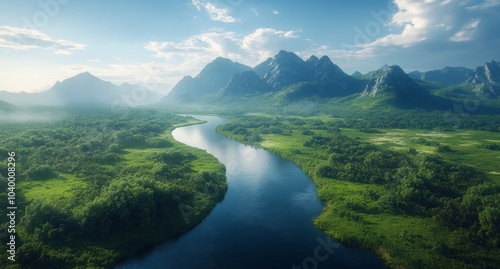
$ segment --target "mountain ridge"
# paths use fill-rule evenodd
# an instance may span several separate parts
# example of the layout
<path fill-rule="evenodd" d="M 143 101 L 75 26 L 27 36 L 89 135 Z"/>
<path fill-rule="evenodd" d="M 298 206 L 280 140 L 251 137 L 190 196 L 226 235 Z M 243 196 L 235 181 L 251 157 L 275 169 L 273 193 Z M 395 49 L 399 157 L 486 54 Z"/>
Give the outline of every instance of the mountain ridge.
<path fill-rule="evenodd" d="M 118 86 L 108 81 L 104 81 L 88 72 L 83 72 L 62 81 L 58 81 L 50 88 L 42 92 L 30 93 L 24 92 L 20 93 L 0 92 L 0 99 L 16 105 L 68 106 L 103 106 L 124 105 L 133 106 L 151 104 L 157 102 L 161 96 L 160 94 L 143 88 L 137 85 L 124 83 Z"/>
<path fill-rule="evenodd" d="M 234 74 L 250 70 L 252 69 L 247 66 L 223 57 L 218 57 L 208 64 L 201 70 L 199 74 L 194 77 L 188 76 L 183 77 L 161 101 L 173 103 L 177 102 L 194 101 L 200 96 L 212 94 L 215 94 L 226 85 Z"/>
<path fill-rule="evenodd" d="M 161 101 L 168 103 L 192 102 L 210 95 L 219 96 L 231 95 L 231 96 L 274 92 L 276 93 L 288 89 L 291 93 L 299 90 L 299 94 L 291 94 L 303 98 L 317 96 L 328 98 L 338 96 L 343 96 L 362 91 L 364 86 L 361 81 L 346 74 L 326 56 L 319 58 L 313 55 L 305 61 L 294 53 L 281 50 L 279 53 L 252 68 L 243 68 L 238 63 L 219 57 L 210 63 L 195 77 L 186 76 L 177 83 L 169 94 Z M 221 74 L 212 67 L 222 65 L 222 69 L 231 69 L 231 72 L 225 71 Z M 210 75 L 217 77 L 217 83 L 210 84 Z M 299 85 L 307 85 L 307 89 Z M 292 86 L 298 84 L 296 88 Z"/>
<path fill-rule="evenodd" d="M 469 90 L 470 91 L 476 94 L 483 95 L 488 95 L 492 97 L 498 96 L 500 92 L 500 62 L 493 60 L 482 65 L 472 69 L 463 67 L 453 67 L 447 66 L 442 69 L 428 71 L 426 72 L 414 71 L 408 74 L 414 78 L 438 83 L 444 86 L 454 86 L 461 85 L 468 86 Z"/>
<path fill-rule="evenodd" d="M 163 97 L 159 94 L 126 82 L 117 85 L 94 76 L 87 71 L 55 83 L 49 90 L 36 93 L 18 93 L 0 92 L 0 100 L 17 105 L 35 105 L 100 106 L 121 104 L 132 105 L 146 105 L 155 103 L 159 106 L 181 106 L 186 104 L 201 105 L 222 105 L 226 102 L 249 102 L 248 107 L 263 105 L 274 105 L 289 102 L 338 98 L 353 96 L 350 100 L 365 99 L 365 103 L 371 99 L 390 100 L 390 104 L 405 103 L 420 106 L 427 102 L 437 104 L 439 100 L 448 104 L 450 100 L 457 100 L 478 95 L 496 99 L 500 88 L 500 62 L 491 61 L 472 69 L 461 67 L 446 67 L 441 70 L 435 70 L 424 72 L 415 71 L 407 74 L 399 65 L 384 65 L 379 69 L 363 74 L 356 72 L 351 75 L 347 74 L 327 56 L 318 57 L 313 54 L 305 60 L 294 53 L 282 50 L 275 55 L 258 64 L 253 68 L 226 58 L 218 57 L 208 64 L 195 76 L 184 76 L 173 88 L 169 94 Z"/>

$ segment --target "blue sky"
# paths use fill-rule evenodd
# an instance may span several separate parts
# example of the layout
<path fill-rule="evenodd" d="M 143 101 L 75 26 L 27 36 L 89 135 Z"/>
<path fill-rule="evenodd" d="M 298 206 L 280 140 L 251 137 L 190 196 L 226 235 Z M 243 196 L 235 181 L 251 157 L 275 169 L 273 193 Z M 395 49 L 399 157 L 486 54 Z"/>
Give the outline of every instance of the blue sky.
<path fill-rule="evenodd" d="M 356 71 L 367 72 L 386 64 L 397 64 L 407 71 L 439 69 L 447 65 L 473 67 L 492 60 L 500 60 L 500 0 L 380 0 L 340 1 L 220 0 L 151 1 L 127 0 L 118 1 L 80 0 L 0 0 L 0 90 L 17 91 L 37 91 L 81 72 L 88 71 L 101 78 L 118 84 L 124 82 L 138 83 L 165 94 L 184 75 L 195 75 L 208 63 L 219 56 L 225 57 L 252 66 L 274 55 L 281 49 L 292 51 L 305 59 L 312 55 L 327 55 L 347 73 Z"/>

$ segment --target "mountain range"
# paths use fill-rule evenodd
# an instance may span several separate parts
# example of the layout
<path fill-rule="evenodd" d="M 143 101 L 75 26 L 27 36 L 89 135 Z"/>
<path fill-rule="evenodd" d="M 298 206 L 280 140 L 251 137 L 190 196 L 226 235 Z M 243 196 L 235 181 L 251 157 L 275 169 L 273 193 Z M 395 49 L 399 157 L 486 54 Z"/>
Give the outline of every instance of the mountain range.
<path fill-rule="evenodd" d="M 242 104 L 241 101 L 255 102 L 255 98 L 277 102 L 294 102 L 303 100 L 340 98 L 350 96 L 365 103 L 371 100 L 390 100 L 390 104 L 412 103 L 414 107 L 425 106 L 446 102 L 445 98 L 452 98 L 452 93 L 460 92 L 461 96 L 481 94 L 495 100 L 498 96 L 500 85 L 500 62 L 492 61 L 473 69 L 461 67 L 447 67 L 443 69 L 424 72 L 416 71 L 407 74 L 397 65 L 390 66 L 386 65 L 379 69 L 365 74 L 357 72 L 349 76 L 326 56 L 318 57 L 312 56 L 305 60 L 293 53 L 281 50 L 276 56 L 267 59 L 253 68 L 226 58 L 219 57 L 207 65 L 195 77 L 184 76 L 165 97 L 136 85 L 125 83 L 118 85 L 100 79 L 86 72 L 56 83 L 48 90 L 37 93 L 20 93 L 0 92 L 0 100 L 16 105 L 100 106 L 121 103 L 136 105 L 146 105 L 156 103 L 160 106 L 174 107 L 189 104 L 224 104 L 233 100 Z"/>
<path fill-rule="evenodd" d="M 162 101 L 168 103 L 172 102 L 195 101 L 214 94 L 218 96 L 253 95 L 282 92 L 283 97 L 301 98 L 314 96 L 327 97 L 345 96 L 362 90 L 365 83 L 346 74 L 326 56 L 319 58 L 312 56 L 305 61 L 292 52 L 287 52 L 282 50 L 275 56 L 252 68 L 227 59 L 218 58 L 208 65 L 194 78 L 189 76 L 183 78 Z"/>
<path fill-rule="evenodd" d="M 2 101 L 0 101 L 0 112 L 4 111 L 8 111 L 13 108 L 13 105 L 9 103 Z"/>
<path fill-rule="evenodd" d="M 450 67 L 448 66 L 443 69 L 424 72 L 415 71 L 408 74 L 413 78 L 431 82 L 434 82 L 444 86 L 462 85 L 467 86 L 477 94 L 496 96 L 500 93 L 500 62 L 496 61 L 492 61 L 473 69 L 470 69 L 462 67 Z"/>
<path fill-rule="evenodd" d="M 391 102 L 422 102 L 424 107 L 441 102 L 448 103 L 442 98 L 438 98 L 430 93 L 436 89 L 446 88 L 445 92 L 454 90 L 454 87 L 461 87 L 465 93 L 471 95 L 489 93 L 489 97 L 494 98 L 498 95 L 498 87 L 500 83 L 500 72 L 499 63 L 495 61 L 487 63 L 483 66 L 472 69 L 460 67 L 447 67 L 442 70 L 437 70 L 426 72 L 415 71 L 408 74 L 404 72 L 402 68 L 396 65 L 391 66 L 385 65 L 380 69 L 364 74 L 357 72 L 350 76 L 345 73 L 326 56 L 319 58 L 313 55 L 305 61 L 292 52 L 282 51 L 252 68 L 224 58 L 218 58 L 208 65 L 195 78 L 188 76 L 183 78 L 173 89 L 170 93 L 160 101 L 164 104 L 210 102 L 221 100 L 228 101 L 228 97 L 239 97 L 266 96 L 275 100 L 297 101 L 309 98 L 327 98 L 342 97 L 358 94 L 360 98 L 369 99 L 392 98 Z"/>
<path fill-rule="evenodd" d="M 162 96 L 158 93 L 139 87 L 141 86 L 124 83 L 118 86 L 108 81 L 102 80 L 87 72 L 84 72 L 60 82 L 56 82 L 51 88 L 45 91 L 34 93 L 28 93 L 24 92 L 18 93 L 13 93 L 4 91 L 0 91 L 0 99 L 9 103 L 20 106 L 35 105 L 58 106 L 105 106 L 126 104 L 130 106 L 145 105 L 157 102 Z"/>

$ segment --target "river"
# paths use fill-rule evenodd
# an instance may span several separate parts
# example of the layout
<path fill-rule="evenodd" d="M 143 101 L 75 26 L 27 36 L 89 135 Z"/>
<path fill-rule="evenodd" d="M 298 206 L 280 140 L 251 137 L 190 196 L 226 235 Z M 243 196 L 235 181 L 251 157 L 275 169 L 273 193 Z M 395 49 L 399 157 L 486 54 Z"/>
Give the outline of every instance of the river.
<path fill-rule="evenodd" d="M 374 254 L 364 250 L 343 246 L 313 225 L 312 220 L 321 213 L 323 205 L 317 196 L 315 183 L 295 164 L 264 150 L 244 145 L 216 133 L 215 128 L 227 120 L 218 117 L 206 116 L 194 116 L 199 119 L 206 120 L 206 124 L 194 125 L 175 129 L 172 133 L 175 139 L 190 146 L 206 150 L 226 166 L 228 189 L 225 197 L 201 223 L 186 234 L 158 245 L 146 252 L 127 260 L 115 267 L 121 269 L 143 268 L 152 269 L 237 269 L 324 268 L 386 268 L 382 261 Z"/>

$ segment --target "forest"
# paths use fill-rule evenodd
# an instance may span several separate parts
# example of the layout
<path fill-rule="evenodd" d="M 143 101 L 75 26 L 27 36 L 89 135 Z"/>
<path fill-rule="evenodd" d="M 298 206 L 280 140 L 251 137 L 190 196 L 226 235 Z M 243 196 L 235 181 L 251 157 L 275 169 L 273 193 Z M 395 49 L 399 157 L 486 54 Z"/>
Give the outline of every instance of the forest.
<path fill-rule="evenodd" d="M 479 158 L 479 152 L 491 159 L 497 146 L 493 143 L 482 143 L 477 146 L 460 146 L 465 144 L 454 140 L 453 136 L 460 136 L 464 130 L 451 130 L 438 133 L 434 130 L 408 129 L 383 129 L 385 119 L 373 120 L 373 124 L 365 125 L 358 121 L 319 116 L 305 117 L 255 114 L 235 117 L 232 122 L 218 128 L 218 132 L 242 142 L 262 147 L 298 164 L 318 184 L 318 196 L 327 204 L 322 214 L 314 220 L 316 226 L 342 242 L 372 250 L 384 259 L 391 268 L 495 268 L 500 262 L 500 182 L 497 176 L 486 173 L 499 168 L 494 161 L 486 168 L 486 162 Z M 471 130 L 473 126 L 469 127 L 475 140 L 485 137 L 500 139 L 498 133 Z M 389 135 L 398 132 L 408 134 L 403 138 Z M 409 127 L 420 120 L 405 122 Z M 437 137 L 450 137 L 438 142 Z M 462 160 L 457 162 L 454 156 L 461 156 Z M 478 118 L 468 122 L 482 121 Z"/>
<path fill-rule="evenodd" d="M 0 189 L 7 190 L 7 152 L 15 152 L 17 178 L 15 191 L 18 208 L 16 233 L 17 247 L 16 262 L 7 264 L 5 268 L 111 268 L 119 261 L 151 244 L 165 240 L 189 230 L 202 220 L 223 197 L 226 189 L 225 167 L 206 152 L 188 147 L 174 140 L 169 134 L 175 127 L 200 122 L 193 119 L 148 109 L 132 109 L 119 113 L 104 109 L 75 109 L 64 111 L 64 119 L 40 122 L 3 123 L 0 132 L 0 167 Z M 7 234 L 7 210 L 3 206 L 0 210 L 0 234 Z M 2 239 L 0 254 L 2 261 L 7 261 L 6 242 Z M 1 191 L 0 201 L 7 201 L 7 191 Z"/>
<path fill-rule="evenodd" d="M 358 246 L 375 252 L 392 268 L 491 268 L 500 262 L 500 177 L 496 160 L 500 142 L 497 118 L 477 114 L 454 122 L 429 112 L 422 112 L 418 118 L 410 111 L 386 110 L 372 116 L 357 112 L 340 115 L 329 109 L 326 114 L 247 114 L 223 113 L 231 122 L 217 128 L 218 132 L 241 142 L 261 147 L 299 165 L 316 182 L 318 196 L 326 204 L 323 213 L 314 219 L 314 225 L 347 245 Z M 180 235 L 197 225 L 224 196 L 226 190 L 225 167 L 208 153 L 184 145 L 174 140 L 170 133 L 175 127 L 200 123 L 195 119 L 151 109 L 132 109 L 120 112 L 94 108 L 49 111 L 59 116 L 43 120 L 3 123 L 0 132 L 0 189 L 8 190 L 8 155 L 15 151 L 17 179 L 15 193 L 18 206 L 16 232 L 17 248 L 16 261 L 5 268 L 111 268 L 122 260 L 152 244 Z M 0 235 L 8 233 L 8 211 L 3 206 L 0 210 Z M 7 244 L 0 245 L 0 259 L 8 260 Z M 8 201 L 8 192 L 0 193 L 0 201 Z"/>

